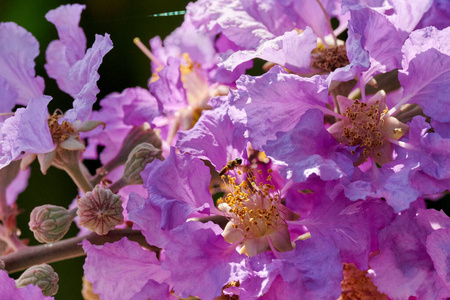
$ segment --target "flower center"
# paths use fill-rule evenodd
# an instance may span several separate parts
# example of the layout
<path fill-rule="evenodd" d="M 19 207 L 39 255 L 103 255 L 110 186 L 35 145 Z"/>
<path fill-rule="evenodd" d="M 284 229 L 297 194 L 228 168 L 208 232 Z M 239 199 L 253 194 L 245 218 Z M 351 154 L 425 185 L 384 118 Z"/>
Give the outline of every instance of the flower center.
<path fill-rule="evenodd" d="M 341 284 L 342 290 L 342 294 L 339 299 L 345 300 L 350 299 L 366 299 L 383 300 L 388 299 L 385 294 L 380 293 L 377 288 L 372 282 L 370 277 L 367 276 L 369 272 L 365 271 L 361 271 L 353 264 L 344 263 L 343 268 L 343 274 L 344 278 Z"/>
<path fill-rule="evenodd" d="M 387 107 L 380 115 L 380 110 L 379 101 L 376 101 L 373 105 L 369 105 L 366 103 L 355 100 L 353 104 L 347 108 L 343 115 L 345 116 L 342 136 L 346 140 L 348 145 L 353 146 L 359 146 L 364 148 L 362 154 L 366 159 L 372 153 L 375 148 L 379 148 L 383 146 L 385 137 L 383 133 L 384 115 L 388 112 Z M 374 154 L 381 156 L 380 152 Z"/>
<path fill-rule="evenodd" d="M 47 121 L 48 121 L 49 129 L 54 143 L 60 143 L 66 140 L 71 136 L 75 135 L 75 131 L 70 123 L 66 121 L 63 121 L 62 124 L 59 124 L 58 121 L 60 117 L 61 116 L 56 113 L 53 114 L 53 115 L 49 117 Z"/>
<path fill-rule="evenodd" d="M 345 66 L 350 63 L 347 54 L 345 45 L 340 45 L 336 47 L 331 47 L 320 50 L 314 50 L 312 54 L 313 61 L 312 63 L 312 67 L 323 70 L 327 72 L 331 72 L 337 69 Z"/>
<path fill-rule="evenodd" d="M 223 211 L 232 224 L 235 229 L 239 230 L 246 239 L 255 239 L 272 233 L 280 225 L 284 224 L 284 221 L 280 214 L 279 208 L 280 204 L 280 194 L 272 183 L 271 174 L 257 184 L 256 177 L 252 171 L 246 174 L 246 179 L 238 184 L 235 177 L 223 175 L 223 179 L 227 178 L 230 191 L 225 198 L 218 199 L 219 209 Z M 238 170 L 238 174 L 242 176 L 242 171 Z M 259 176 L 262 172 L 259 169 Z M 272 173 L 271 168 L 268 173 Z"/>

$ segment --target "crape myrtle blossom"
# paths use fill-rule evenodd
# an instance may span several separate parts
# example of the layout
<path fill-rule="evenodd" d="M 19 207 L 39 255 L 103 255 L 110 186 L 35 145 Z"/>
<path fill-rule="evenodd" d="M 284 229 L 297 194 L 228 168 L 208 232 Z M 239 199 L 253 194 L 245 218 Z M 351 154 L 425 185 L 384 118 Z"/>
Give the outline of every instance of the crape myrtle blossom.
<path fill-rule="evenodd" d="M 285 181 L 274 172 L 270 174 L 278 185 L 286 184 L 289 188 L 283 194 L 285 206 L 301 214 L 302 218 L 298 221 L 288 221 L 288 224 L 305 226 L 313 236 L 319 235 L 334 241 L 342 256 L 343 261 L 352 262 L 362 269 L 367 269 L 369 253 L 378 249 L 376 238 L 379 229 L 384 227 L 393 217 L 392 210 L 383 202 L 378 199 L 372 199 L 362 203 L 359 201 L 355 203 L 346 199 L 338 188 L 334 192 L 332 186 L 337 183 L 327 184 L 326 190 L 333 191 L 325 193 L 324 187 L 325 183 L 316 176 L 312 176 L 305 182 L 293 185 L 291 181 Z M 246 153 L 242 153 L 242 136 L 237 134 L 237 129 L 232 124 L 227 114 L 227 104 L 204 114 L 194 128 L 186 132 L 180 132 L 177 145 L 181 152 L 189 153 L 200 158 L 209 160 L 215 167 L 231 155 L 240 155 L 245 158 Z M 200 142 L 206 140 L 212 146 L 207 147 Z M 359 230 L 354 229 L 353 224 L 358 224 Z M 320 124 L 313 124 L 313 126 L 320 128 Z M 262 169 L 259 165 L 254 172 Z M 333 192 L 341 195 L 332 196 Z M 333 141 L 333 137 L 329 137 L 329 141 Z M 279 143 L 287 142 L 283 140 Z"/>
<path fill-rule="evenodd" d="M 217 68 L 218 53 L 214 46 L 214 39 L 200 31 L 187 21 L 185 22 L 162 42 L 160 37 L 156 37 L 150 40 L 151 52 L 139 41 L 135 41 L 151 60 L 153 74 L 149 81 L 149 90 L 157 100 L 162 109 L 162 115 L 156 118 L 153 122 L 161 132 L 162 140 L 168 143 L 165 145 L 166 151 L 175 141 L 176 133 L 179 129 L 186 130 L 192 127 L 200 116 L 203 110 L 212 108 L 208 103 L 211 97 L 228 94 L 228 84 L 232 84 L 245 70 L 250 64 L 245 65 L 234 72 L 230 72 L 222 68 Z"/>
<path fill-rule="evenodd" d="M 91 112 L 97 94 L 98 66 L 112 46 L 108 36 L 97 36 L 95 44 L 86 51 L 86 39 L 79 23 L 83 5 L 68 5 L 49 12 L 45 17 L 56 26 L 60 39 L 51 43 L 46 52 L 46 70 L 62 90 L 74 98 L 73 109 L 48 116 L 47 105 L 52 98 L 43 94 L 43 80 L 34 74 L 34 59 L 38 53 L 38 43 L 28 32 L 14 24 L 0 24 L 0 38 L 18 42 L 0 47 L 0 97 L 6 99 L 1 106 L 1 174 L 12 177 L 0 179 L 0 248 L 20 257 L 22 248 L 30 249 L 14 233 L 17 210 L 13 200 L 25 184 L 27 173 L 18 171 L 37 154 L 44 172 L 51 164 L 61 167 L 64 156 L 75 162 L 86 183 L 80 187 L 77 203 L 84 204 L 65 213 L 78 213 L 89 225 L 106 224 L 104 217 L 116 220 L 106 228 L 90 228 L 103 235 L 101 240 L 83 230 L 77 238 L 54 242 L 54 249 L 74 241 L 86 252 L 85 279 L 101 299 L 183 299 L 193 297 L 204 299 L 408 299 L 437 299 L 450 297 L 450 270 L 448 259 L 450 220 L 442 211 L 426 210 L 425 198 L 438 199 L 450 187 L 450 118 L 448 114 L 450 32 L 441 16 L 446 14 L 443 2 L 427 0 L 412 4 L 408 1 L 293 0 L 200 0 L 188 5 L 183 25 L 163 41 L 158 36 L 150 41 L 152 53 L 136 39 L 135 43 L 149 56 L 153 73 L 146 88 L 129 88 L 101 99 L 99 111 Z M 17 291 L 7 274 L 0 271 L 6 295 L 16 299 L 38 290 L 27 287 Z M 268 61 L 261 76 L 242 75 L 256 57 Z M 99 159 L 102 165 L 91 177 L 81 159 Z M 0 258 L 0 269 L 15 270 L 8 254 Z M 348 28 L 345 43 L 335 36 Z M 340 21 L 333 29 L 330 18 Z M 93 206 L 108 208 L 101 212 Z"/>
<path fill-rule="evenodd" d="M 401 97 L 388 99 L 392 107 L 386 107 L 386 97 L 383 90 L 360 103 L 338 95 L 335 110 L 339 110 L 340 116 L 327 110 L 326 85 L 321 83 L 322 77 L 302 78 L 275 68 L 261 77 L 242 76 L 237 85 L 239 90 L 231 92 L 230 102 L 238 111 L 230 116 L 237 125 L 246 131 L 253 146 L 266 151 L 268 155 L 287 164 L 287 169 L 296 181 L 303 180 L 311 173 L 319 174 L 325 180 L 352 176 L 352 164 L 359 165 L 368 158 L 372 161 L 390 169 L 397 173 L 402 167 L 394 160 L 402 147 L 408 153 L 407 158 L 411 160 L 411 153 L 419 151 L 418 156 L 432 158 L 429 163 L 419 165 L 423 171 L 437 180 L 448 180 L 448 176 L 443 173 L 446 163 L 437 156 L 430 157 L 428 149 L 414 147 L 409 143 L 397 141 L 408 133 L 408 125 L 395 118 L 397 114 L 401 118 L 401 106 L 405 104 L 419 104 L 426 115 L 440 122 L 447 122 L 448 115 L 438 108 L 448 106 L 445 96 L 440 91 L 447 89 L 448 52 L 442 39 L 449 34 L 447 29 L 440 31 L 431 27 L 413 32 L 402 49 L 403 56 L 402 67 L 399 74 L 399 80 L 403 90 Z M 312 129 L 315 123 L 301 118 L 308 118 L 308 108 L 315 108 L 326 114 L 332 115 L 342 120 L 327 129 L 340 143 L 344 142 L 349 152 L 359 160 L 338 158 L 333 161 L 341 165 L 339 174 L 326 178 L 328 173 L 323 171 L 328 163 L 317 161 L 313 164 L 306 162 L 311 160 L 311 155 L 320 151 L 312 149 L 312 144 L 301 144 L 301 152 L 293 150 L 300 141 L 295 135 L 300 137 L 301 121 Z M 370 182 L 360 181 L 355 175 L 350 181 L 358 182 L 359 195 L 356 199 L 363 199 L 367 196 L 384 197 L 383 193 L 375 195 L 378 177 L 375 173 Z M 310 97 L 298 97 L 298 90 L 305 90 L 311 86 L 311 82 L 318 83 L 323 96 L 309 92 Z M 427 133 L 430 143 L 442 143 L 437 134 Z M 325 147 L 323 157 L 336 154 L 333 148 Z M 277 106 L 270 102 L 270 97 L 289 104 L 282 106 Z M 441 172 L 429 170 L 432 162 L 443 167 Z M 407 203 L 397 205 L 390 203 L 398 211 L 408 207 Z M 425 193 L 408 184 L 419 196 Z M 303 161 L 296 159 L 303 152 L 307 160 Z M 316 122 L 323 120 L 323 116 L 315 113 Z M 437 65 L 433 68 L 429 68 L 429 59 Z M 282 117 L 287 114 L 291 116 L 287 121 Z M 314 144 L 323 140 L 313 139 Z M 397 200 L 404 203 L 405 197 Z M 410 109 L 416 109 L 415 105 L 410 105 Z M 405 177 L 406 182 L 414 179 Z M 416 199 L 408 197 L 410 202 Z M 294 164 L 302 167 L 294 168 Z M 348 196 L 353 191 L 347 191 Z M 391 165 L 385 164 L 392 161 Z"/>
<path fill-rule="evenodd" d="M 426 210 L 422 208 L 413 207 L 396 216 L 395 220 L 379 232 L 380 253 L 370 259 L 370 264 L 373 274 L 372 280 L 377 286 L 380 292 L 386 293 L 393 298 L 406 298 L 414 296 L 420 299 L 445 299 L 450 297 L 450 290 L 448 257 L 450 220 L 444 213 L 433 210 Z"/>
<path fill-rule="evenodd" d="M 298 2 L 292 1 L 275 1 L 228 1 L 208 3 L 210 1 L 199 1 L 188 6 L 189 15 L 187 17 L 195 24 L 211 34 L 219 34 L 237 44 L 234 52 L 224 52 L 221 58 L 224 62 L 218 65 L 232 71 L 239 65 L 256 57 L 281 65 L 293 72 L 307 74 L 323 72 L 324 62 L 328 63 L 330 56 L 340 57 L 339 60 L 348 61 L 343 46 L 343 41 L 336 41 L 336 36 L 346 28 L 348 14 L 340 15 L 340 1 L 324 1 L 323 4 L 315 0 Z M 329 21 L 329 17 L 337 17 L 340 22 L 339 28 L 333 30 Z M 313 49 L 316 49 L 313 60 L 310 54 Z M 226 6 L 224 10 L 221 5 Z M 219 40 L 215 43 L 219 44 Z"/>
<path fill-rule="evenodd" d="M 46 69 L 50 76 L 56 78 L 60 87 L 74 98 L 74 108 L 70 110 L 66 118 L 57 112 L 49 117 L 46 107 L 52 98 L 43 94 L 43 82 L 42 78 L 34 76 L 34 59 L 38 53 L 38 43 L 33 36 L 17 25 L 12 23 L 1 23 L 0 34 L 5 41 L 2 45 L 1 57 L 4 64 L 0 76 L 6 80 L 10 88 L 15 91 L 17 95 L 16 104 L 28 105 L 27 107 L 17 109 L 13 116 L 4 121 L 0 130 L 2 136 L 1 155 L 1 166 L 5 166 L 25 153 L 31 154 L 22 161 L 24 168 L 31 162 L 37 153 L 44 174 L 57 155 L 57 149 L 76 150 L 84 150 L 84 145 L 79 138 L 78 132 L 91 130 L 99 125 L 99 122 L 86 122 L 96 98 L 98 91 L 96 84 L 99 77 L 97 72 L 103 57 L 112 47 L 112 43 L 108 35 L 102 36 L 97 36 L 93 47 L 85 53 L 85 39 L 84 34 L 78 26 L 81 10 L 85 7 L 78 5 L 69 5 L 50 11 L 46 17 L 56 25 L 61 41 L 54 41 L 50 46 L 47 54 L 49 59 Z"/>
<path fill-rule="evenodd" d="M 134 222 L 134 228 L 142 230 L 149 244 L 155 244 L 162 248 L 161 258 L 163 267 L 170 271 L 174 291 L 176 295 L 183 297 L 195 294 L 203 299 L 212 299 L 220 294 L 221 288 L 233 281 L 244 279 L 251 281 L 254 275 L 259 271 L 257 266 L 238 271 L 238 264 L 246 264 L 241 260 L 248 260 L 247 256 L 239 255 L 236 250 L 239 241 L 234 244 L 228 244 L 221 235 L 226 234 L 216 225 L 209 223 L 202 225 L 196 221 L 185 222 L 187 218 L 209 211 L 219 213 L 213 206 L 208 188 L 210 179 L 209 170 L 200 160 L 184 155 L 176 155 L 173 150 L 170 156 L 163 162 L 153 162 L 144 172 L 144 181 L 149 190 L 149 199 L 145 199 L 137 195 L 131 195 L 128 206 L 130 219 Z M 283 264 L 306 282 L 324 283 L 332 289 L 338 287 L 342 277 L 342 266 L 336 262 L 333 266 L 334 280 L 330 281 L 329 273 L 325 278 L 320 274 L 312 273 L 297 260 L 303 256 L 292 254 L 289 259 L 282 260 L 283 257 L 274 257 L 276 265 Z M 286 283 L 298 293 L 305 291 L 312 293 L 326 293 L 323 291 L 317 291 L 312 287 L 289 283 L 293 280 L 286 277 Z M 332 252 L 336 260 L 337 250 L 329 243 L 324 243 L 330 246 L 329 252 L 322 252 L 323 257 Z M 300 252 L 316 251 L 309 248 L 316 247 L 309 242 L 307 246 L 298 248 Z M 253 290 L 245 292 L 251 294 L 255 300 L 262 292 Z M 324 270 L 329 270 L 329 263 L 320 257 L 316 260 L 328 265 Z M 160 174 L 166 180 L 158 180 L 153 174 Z M 195 279 L 189 276 L 192 271 L 199 275 Z M 101 290 L 110 290 L 111 282 Z M 257 255 L 251 257 L 257 261 L 262 259 Z M 177 188 L 172 190 L 167 189 L 168 184 Z M 274 279 L 279 270 L 274 268 Z M 93 272 L 96 266 L 90 266 Z M 105 285 L 104 279 L 99 279 Z M 266 256 L 263 250 L 261 255 Z"/>

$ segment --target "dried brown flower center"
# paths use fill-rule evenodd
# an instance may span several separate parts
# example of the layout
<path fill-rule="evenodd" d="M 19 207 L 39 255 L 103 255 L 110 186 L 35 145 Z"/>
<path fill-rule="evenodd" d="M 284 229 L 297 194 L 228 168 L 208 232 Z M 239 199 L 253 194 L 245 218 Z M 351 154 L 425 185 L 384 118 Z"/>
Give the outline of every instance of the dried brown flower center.
<path fill-rule="evenodd" d="M 385 294 L 381 294 L 371 280 L 367 275 L 367 271 L 360 271 L 354 264 L 350 264 L 344 263 L 343 270 L 344 279 L 341 283 L 342 293 L 338 300 L 366 299 L 383 300 L 388 299 Z"/>
<path fill-rule="evenodd" d="M 353 146 L 358 146 L 363 147 L 363 156 L 367 158 L 372 152 L 376 148 L 383 146 L 385 137 L 383 133 L 384 116 L 387 112 L 387 108 L 380 114 L 380 108 L 378 100 L 372 105 L 356 100 L 351 106 L 347 108 L 343 115 L 345 116 L 342 136 L 346 140 L 348 145 Z"/>
<path fill-rule="evenodd" d="M 327 72 L 331 72 L 337 69 L 345 66 L 350 63 L 347 54 L 345 45 L 339 45 L 341 46 L 327 48 L 323 49 L 323 50 L 313 54 L 313 59 L 312 66 L 319 69 L 323 70 Z"/>
<path fill-rule="evenodd" d="M 53 141 L 53 142 L 58 143 L 62 142 L 66 140 L 71 136 L 75 134 L 75 131 L 70 123 L 66 121 L 63 121 L 61 125 L 60 123 L 59 125 L 58 120 L 60 116 L 56 113 L 53 114 L 53 115 L 48 118 L 48 122 L 49 128 Z"/>

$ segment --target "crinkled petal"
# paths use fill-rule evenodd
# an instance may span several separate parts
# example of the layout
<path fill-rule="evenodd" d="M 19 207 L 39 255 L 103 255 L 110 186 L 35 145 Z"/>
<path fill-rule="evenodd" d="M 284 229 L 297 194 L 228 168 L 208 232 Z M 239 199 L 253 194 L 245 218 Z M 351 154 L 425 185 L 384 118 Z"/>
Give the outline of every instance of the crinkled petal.
<path fill-rule="evenodd" d="M 407 37 L 407 33 L 396 28 L 386 16 L 374 9 L 367 7 L 351 10 L 351 17 L 349 21 L 349 36 L 354 36 L 358 37 L 362 49 L 366 50 L 370 56 L 371 67 L 365 74 L 365 84 L 372 76 L 382 72 L 387 72 L 400 67 L 401 63 L 402 54 L 400 50 L 403 43 Z"/>
<path fill-rule="evenodd" d="M 112 48 L 112 42 L 108 34 L 104 34 L 106 36 L 96 35 L 95 41 L 92 47 L 88 49 L 85 56 L 71 67 L 64 78 L 70 88 L 69 94 L 75 99 L 73 103 L 73 108 L 67 111 L 63 119 L 72 123 L 76 120 L 85 121 L 89 118 L 93 105 L 97 99 L 96 96 L 99 91 L 97 84 L 99 77 L 98 70 L 102 62 L 103 58 Z"/>
<path fill-rule="evenodd" d="M 340 260 L 338 251 L 333 244 L 329 242 L 325 239 L 312 237 L 304 241 L 297 241 L 294 250 L 288 252 L 278 253 L 280 259 L 274 259 L 272 254 L 262 253 L 256 256 L 252 257 L 247 265 L 241 273 L 240 283 L 240 297 L 247 299 L 272 299 L 276 300 L 289 299 L 338 299 L 340 292 L 340 283 L 342 280 L 342 264 Z"/>
<path fill-rule="evenodd" d="M 18 94 L 16 90 L 11 86 L 6 79 L 0 76 L 0 100 L 1 98 L 0 105 L 0 113 L 6 113 L 11 112 L 14 107 L 16 104 L 16 99 L 18 98 Z"/>
<path fill-rule="evenodd" d="M 158 72 L 158 79 L 155 81 L 150 83 L 149 86 L 150 91 L 155 97 L 166 112 L 172 113 L 188 106 L 186 92 L 181 81 L 180 64 L 180 58 L 176 57 L 169 57 L 166 66 L 162 70 Z"/>
<path fill-rule="evenodd" d="M 450 80 L 450 48 L 447 41 L 450 37 L 450 28 L 439 31 L 433 28 L 426 28 L 414 32 L 406 42 L 402 50 L 405 54 L 403 62 L 403 69 L 399 73 L 399 80 L 404 90 L 401 104 L 408 103 L 416 103 L 421 106 L 425 114 L 441 122 L 446 122 L 450 121 L 450 115 L 447 113 L 450 109 L 450 103 L 447 96 L 450 92 L 450 86 L 448 83 Z"/>
<path fill-rule="evenodd" d="M 114 300 L 118 300 L 129 299 L 141 291 L 150 279 L 161 283 L 166 281 L 169 277 L 168 271 L 162 269 L 155 253 L 144 249 L 137 243 L 124 238 L 119 241 L 112 244 L 107 243 L 100 246 L 93 245 L 85 239 L 82 244 L 87 257 L 84 266 L 84 273 L 89 282 L 93 283 L 93 291 L 102 298 Z"/>
<path fill-rule="evenodd" d="M 205 300 L 220 296 L 222 287 L 231 281 L 232 267 L 231 263 L 241 261 L 243 257 L 231 245 L 226 242 L 220 233 L 222 231 L 219 226 L 209 222 L 205 224 L 198 222 L 188 222 L 183 225 L 171 231 L 171 239 L 166 248 L 165 255 L 166 258 L 163 264 L 164 268 L 170 270 L 174 290 L 176 295 L 184 298 L 194 295 Z"/>
<path fill-rule="evenodd" d="M 294 128 L 303 114 L 310 108 L 324 108 L 328 100 L 327 91 L 327 84 L 322 76 L 314 76 L 310 78 L 303 78 L 297 75 L 287 74 L 280 66 L 275 66 L 267 73 L 259 77 L 253 77 L 245 75 L 241 76 L 237 83 L 238 89 L 230 93 L 230 102 L 232 106 L 229 115 L 236 127 L 241 128 L 248 131 L 248 138 L 254 148 L 259 150 L 268 140 L 276 139 L 276 132 L 281 131 L 286 132 Z"/>
<path fill-rule="evenodd" d="M 269 40 L 281 35 L 286 31 L 294 29 L 295 24 L 285 12 L 283 7 L 275 0 L 267 0 L 263 1 L 253 0 L 248 1 L 232 0 L 211 1 L 198 1 L 187 6 L 188 13 L 187 16 L 192 24 L 214 36 L 219 33 L 223 34 L 238 46 L 244 49 L 256 49 L 262 41 Z"/>
<path fill-rule="evenodd" d="M 55 25 L 60 39 L 51 42 L 47 48 L 46 53 L 47 62 L 45 66 L 47 73 L 51 78 L 56 79 L 60 89 L 67 93 L 71 94 L 73 83 L 65 79 L 65 77 L 73 65 L 84 57 L 86 49 L 86 38 L 82 29 L 79 25 L 82 10 L 85 10 L 85 5 L 73 4 L 75 5 L 64 5 L 48 12 L 45 16 L 47 20 Z"/>
<path fill-rule="evenodd" d="M 417 115 L 410 124 L 410 143 L 417 147 L 410 152 L 420 164 L 421 169 L 428 175 L 438 180 L 446 179 L 450 179 L 450 138 L 443 138 L 437 133 L 429 132 L 431 126 L 427 123 L 425 118 Z"/>
<path fill-rule="evenodd" d="M 340 17 L 340 12 L 336 10 L 339 5 L 336 0 L 321 0 L 320 2 L 328 15 L 326 17 L 318 2 L 314 0 L 305 0 L 301 1 L 289 0 L 277 0 L 283 6 L 285 11 L 295 23 L 295 28 L 304 29 L 308 26 L 312 28 L 315 34 L 324 40 L 326 35 L 330 33 L 327 18 Z"/>
<path fill-rule="evenodd" d="M 223 62 L 224 67 L 231 71 L 235 69 L 238 65 L 251 59 L 258 58 L 278 64 L 295 73 L 309 73 L 310 69 L 310 55 L 312 50 L 317 47 L 317 38 L 310 28 L 308 26 L 304 32 L 300 34 L 295 30 L 287 32 L 282 36 L 276 38 L 263 43 L 255 50 L 244 50 L 235 52 Z"/>
<path fill-rule="evenodd" d="M 285 132 L 277 132 L 276 139 L 268 141 L 263 148 L 267 155 L 283 165 L 281 169 L 284 176 L 296 182 L 300 182 L 304 181 L 313 174 L 319 175 L 322 180 L 332 180 L 351 175 L 353 171 L 353 162 L 350 158 L 350 154 L 345 152 L 337 141 L 333 137 L 323 126 L 323 114 L 317 110 L 310 110 L 301 116 L 300 120 L 291 131 Z"/>
<path fill-rule="evenodd" d="M 209 168 L 199 159 L 188 155 L 179 155 L 175 153 L 175 148 L 171 148 L 170 155 L 163 161 L 156 160 L 146 166 L 145 170 L 141 174 L 144 184 L 148 191 L 150 203 L 161 208 L 162 214 L 161 228 L 169 230 L 178 226 L 185 222 L 189 215 L 196 212 L 209 214 L 210 209 L 215 209 L 209 189 L 209 184 L 211 177 Z"/>
<path fill-rule="evenodd" d="M 209 160 L 219 171 L 229 160 L 241 157 L 244 149 L 244 137 L 238 133 L 231 121 L 227 113 L 228 105 L 223 105 L 212 111 L 205 111 L 192 129 L 188 131 L 178 133 L 177 148 L 183 153 L 188 153 L 200 158 Z"/>
<path fill-rule="evenodd" d="M 444 229 L 439 229 L 429 235 L 426 242 L 427 251 L 433 261 L 435 269 L 437 273 L 445 284 L 448 290 L 450 290 L 450 259 L 449 255 L 450 251 L 450 228 Z"/>
<path fill-rule="evenodd" d="M 34 59 L 39 55 L 39 46 L 38 42 L 34 36 L 23 28 L 12 22 L 0 23 L 0 76 L 6 80 L 19 96 L 16 100 L 16 104 L 27 105 L 29 100 L 43 95 L 44 85 L 44 81 L 42 77 L 35 75 L 35 64 Z"/>
<path fill-rule="evenodd" d="M 350 181 L 344 181 L 344 186 L 345 196 L 352 200 L 366 199 L 368 197 L 381 198 L 385 198 L 387 203 L 393 208 L 396 213 L 406 209 L 420 196 L 420 192 L 416 186 L 411 183 L 410 176 L 414 169 L 418 167 L 418 162 L 413 159 L 406 159 L 392 162 L 383 166 L 376 175 L 374 172 L 362 172 L 356 169 Z"/>
<path fill-rule="evenodd" d="M 130 193 L 127 206 L 128 215 L 128 219 L 133 222 L 133 229 L 140 230 L 145 237 L 147 242 L 152 245 L 162 248 L 167 244 L 169 232 L 161 229 L 161 220 L 162 216 L 161 209 L 135 193 Z"/>
<path fill-rule="evenodd" d="M 364 201 L 352 202 L 342 197 L 337 198 L 333 201 L 322 196 L 320 203 L 315 204 L 310 214 L 305 218 L 300 220 L 300 224 L 306 226 L 313 237 L 331 241 L 340 252 L 341 260 L 348 263 L 353 263 L 360 269 L 368 269 L 369 265 L 369 254 L 373 251 L 379 250 L 377 240 L 379 230 L 389 224 L 394 217 L 393 210 L 385 203 L 377 199 L 373 199 Z"/>
<path fill-rule="evenodd" d="M 376 275 L 372 279 L 380 292 L 385 293 L 390 297 L 396 299 L 407 299 L 412 296 L 422 299 L 441 299 L 450 296 L 450 291 L 437 273 L 432 260 L 427 251 L 426 245 L 427 237 L 430 234 L 437 228 L 444 226 L 448 227 L 450 219 L 443 214 L 439 217 L 439 212 L 431 210 L 424 210 L 420 209 L 416 212 L 414 208 L 397 216 L 396 220 L 384 229 L 380 231 L 379 237 L 380 243 L 380 254 L 371 259 L 370 264 Z"/>
<path fill-rule="evenodd" d="M 146 300 L 150 299 L 167 300 L 176 300 L 179 299 L 170 294 L 170 288 L 168 284 L 164 283 L 161 284 L 153 280 L 149 280 L 139 293 L 135 294 L 130 300 Z"/>
<path fill-rule="evenodd" d="M 55 149 L 48 125 L 47 120 L 48 111 L 47 106 L 52 98 L 48 96 L 42 96 L 31 100 L 26 108 L 20 108 L 16 111 L 14 116 L 7 119 L 3 124 L 0 130 L 1 138 L 0 145 L 1 149 L 0 154 L 0 168 L 6 166 L 23 152 L 36 153 L 48 153 Z"/>
<path fill-rule="evenodd" d="M 439 29 L 443 29 L 450 26 L 450 3 L 446 0 L 435 0 L 432 4 L 431 8 L 425 13 L 416 28 L 423 28 L 433 26 Z"/>
<path fill-rule="evenodd" d="M 398 28 L 406 32 L 411 32 L 416 27 L 423 16 L 430 8 L 434 0 L 418 0 L 414 1 L 408 0 L 396 0 L 394 1 L 390 1 L 396 13 L 388 16 L 388 19 Z"/>

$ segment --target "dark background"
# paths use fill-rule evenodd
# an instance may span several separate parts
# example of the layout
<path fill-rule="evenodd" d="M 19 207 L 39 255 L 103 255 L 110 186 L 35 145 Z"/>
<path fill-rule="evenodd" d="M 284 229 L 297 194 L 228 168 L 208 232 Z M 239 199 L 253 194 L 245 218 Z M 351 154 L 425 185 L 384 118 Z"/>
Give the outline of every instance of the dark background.
<path fill-rule="evenodd" d="M 14 21 L 34 35 L 40 43 L 40 54 L 36 60 L 36 74 L 45 78 L 46 85 L 45 94 L 52 96 L 54 100 L 49 104 L 49 111 L 59 108 L 64 111 L 71 108 L 72 98 L 59 90 L 54 80 L 47 77 L 44 67 L 45 61 L 45 50 L 50 41 L 58 38 L 54 25 L 46 21 L 45 14 L 50 10 L 63 4 L 76 3 L 86 4 L 86 8 L 82 13 L 80 25 L 84 30 L 87 38 L 87 47 L 90 48 L 94 40 L 95 34 L 109 33 L 115 47 L 105 57 L 99 70 L 100 78 L 98 85 L 100 89 L 99 100 L 111 92 L 121 92 L 124 88 L 137 86 L 146 87 L 150 72 L 150 63 L 148 59 L 133 43 L 133 37 L 139 37 L 147 46 L 149 39 L 157 35 L 164 37 L 181 24 L 184 16 L 160 17 L 154 18 L 148 16 L 157 13 L 184 10 L 189 0 L 168 0 L 164 1 L 150 0 L 111 0 L 77 1 L 79 2 L 48 0 L 44 1 L 28 0 L 0 0 L 0 22 Z M 34 163 L 31 167 L 32 172 L 27 190 L 19 196 L 18 204 L 22 211 L 18 218 L 18 226 L 22 231 L 22 237 L 29 240 L 30 245 L 38 244 L 28 228 L 29 214 L 34 207 L 45 204 L 53 204 L 67 207 L 78 193 L 76 187 L 64 172 L 51 167 L 45 177 L 40 173 L 38 164 Z M 55 299 L 81 299 L 81 278 L 83 273 L 82 266 L 84 262 L 84 257 L 51 264 L 60 277 L 59 283 L 60 289 Z M 428 206 L 438 209 L 442 208 L 450 215 L 449 198 L 445 199 L 438 202 L 428 202 Z M 73 224 L 68 236 L 75 236 L 78 230 Z M 259 60 L 256 64 L 259 74 L 262 64 Z M 12 277 L 18 277 L 21 273 L 15 273 Z"/>
<path fill-rule="evenodd" d="M 44 67 L 46 46 L 53 40 L 58 39 L 57 32 L 54 26 L 45 19 L 45 15 L 49 10 L 54 9 L 64 4 L 75 3 L 86 4 L 86 9 L 82 12 L 80 25 L 84 30 L 87 40 L 87 48 L 90 48 L 95 38 L 95 34 L 110 34 L 114 47 L 105 57 L 99 70 L 100 78 L 98 84 L 100 91 L 97 99 L 101 99 L 111 92 L 121 92 L 124 88 L 137 86 L 146 87 L 150 74 L 150 60 L 133 44 L 133 38 L 138 37 L 148 46 L 149 39 L 157 35 L 164 37 L 181 24 L 184 16 L 160 17 L 155 18 L 147 16 L 158 13 L 183 10 L 190 1 L 182 0 L 151 1 L 124 0 L 66 1 L 48 0 L 44 1 L 28 0 L 0 0 L 0 22 L 12 21 L 23 27 L 34 35 L 40 44 L 40 53 L 36 60 L 36 74 L 45 78 L 45 94 L 54 97 L 49 106 L 50 113 L 59 108 L 64 111 L 71 108 L 72 98 L 59 90 L 55 81 L 47 77 Z M 22 212 L 18 217 L 18 226 L 22 232 L 22 238 L 29 239 L 29 244 L 34 245 L 38 244 L 28 227 L 29 215 L 34 207 L 45 204 L 52 204 L 68 207 L 77 194 L 76 186 L 72 182 L 69 176 L 62 171 L 51 167 L 46 176 L 41 175 L 37 162 L 31 166 L 31 174 L 27 190 L 20 195 L 17 203 Z M 84 257 L 51 264 L 59 276 L 59 291 L 55 299 L 82 299 L 81 292 L 81 278 L 83 274 L 82 266 L 84 262 Z M 75 236 L 78 230 L 74 224 L 67 236 Z M 16 279 L 21 273 L 12 274 Z"/>

